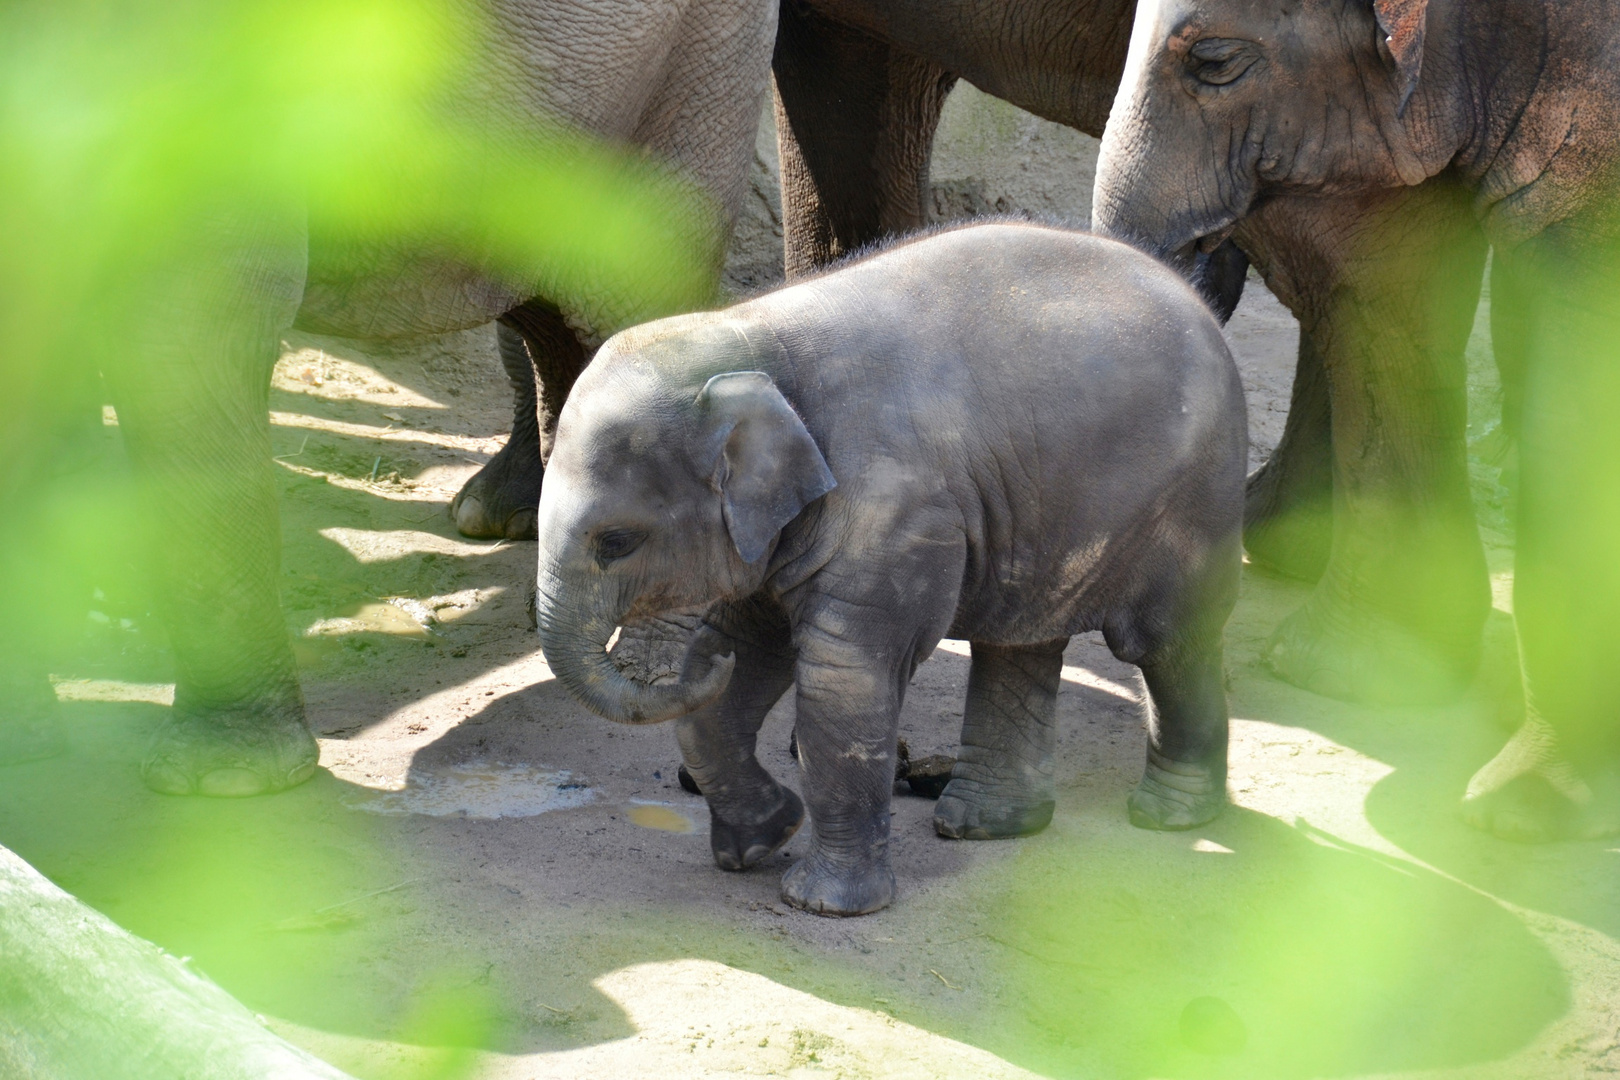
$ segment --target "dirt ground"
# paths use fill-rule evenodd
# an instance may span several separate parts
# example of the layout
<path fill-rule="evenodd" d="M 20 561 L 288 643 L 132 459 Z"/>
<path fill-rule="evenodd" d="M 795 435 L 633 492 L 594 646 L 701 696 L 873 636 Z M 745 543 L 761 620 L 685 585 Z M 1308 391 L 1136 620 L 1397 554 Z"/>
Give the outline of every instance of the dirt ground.
<path fill-rule="evenodd" d="M 445 505 L 509 430 L 509 407 L 488 327 L 404 348 L 290 336 L 273 384 L 274 447 L 283 500 L 284 600 L 324 767 L 310 783 L 282 796 L 238 802 L 163 798 L 143 790 L 134 765 L 173 688 L 167 651 L 139 593 L 99 593 L 78 654 L 58 675 L 70 753 L 0 773 L 0 840 L 75 895 L 201 968 L 292 1040 L 362 1077 L 1278 1077 L 1584 1077 L 1620 1071 L 1620 849 L 1613 841 L 1519 848 L 1469 831 L 1455 811 L 1466 778 L 1502 744 L 1501 700 L 1514 675 L 1499 461 L 1480 459 L 1475 480 L 1500 591 L 1479 680 L 1462 702 L 1439 709 L 1370 709 L 1329 701 L 1274 681 L 1256 661 L 1267 634 L 1304 596 L 1304 587 L 1249 572 L 1227 635 L 1232 737 L 1231 809 L 1206 829 L 1154 834 L 1130 827 L 1123 803 L 1144 762 L 1140 677 L 1089 635 L 1070 645 L 1060 698 L 1059 801 L 1052 827 L 1032 839 L 990 843 L 942 841 L 930 828 L 931 801 L 896 794 L 893 849 L 901 894 L 892 909 L 856 920 L 827 920 L 785 910 L 777 881 L 806 840 L 741 875 L 713 867 L 702 801 L 679 789 L 670 727 L 618 728 L 578 708 L 551 677 L 526 624 L 533 544 L 468 542 L 454 534 Z M 1249 393 L 1253 465 L 1274 447 L 1285 415 L 1296 333 L 1292 318 L 1255 282 L 1228 331 Z M 914 756 L 954 750 L 967 671 L 966 643 L 948 642 L 917 672 L 901 726 Z M 762 760 L 786 784 L 797 785 L 786 699 L 761 733 Z M 1489 356 L 1475 343 L 1477 440 L 1491 446 Z M 108 414 L 106 468 L 116 469 L 116 418 Z M 769 212 L 748 227 L 769 238 Z"/>

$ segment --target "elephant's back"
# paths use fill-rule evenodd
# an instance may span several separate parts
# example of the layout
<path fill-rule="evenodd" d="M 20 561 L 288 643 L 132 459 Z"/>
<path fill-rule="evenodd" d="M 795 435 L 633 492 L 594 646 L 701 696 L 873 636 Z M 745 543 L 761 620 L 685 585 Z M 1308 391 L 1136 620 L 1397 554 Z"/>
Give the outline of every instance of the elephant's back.
<path fill-rule="evenodd" d="M 1118 241 L 1083 231 L 1021 221 L 995 221 L 946 228 L 855 256 L 754 302 L 781 309 L 821 308 L 855 333 L 869 331 L 872 319 L 913 325 L 920 316 L 936 326 L 980 327 L 991 333 L 1026 331 L 1115 331 L 1136 340 L 1166 332 L 1197 336 L 1208 351 L 1219 353 L 1225 344 L 1205 303 L 1180 275 L 1152 257 Z"/>
<path fill-rule="evenodd" d="M 780 294 L 777 325 L 786 329 L 816 433 L 836 455 L 847 445 L 882 445 L 886 455 L 928 463 L 959 506 L 969 551 L 958 629 L 1002 640 L 1046 640 L 1090 625 L 1100 612 L 1097 589 L 1132 591 L 1135 574 L 1156 575 L 1189 552 L 1228 541 L 1240 522 L 1247 435 L 1241 383 L 1219 328 L 1201 300 L 1173 271 L 1123 244 L 1082 233 L 1022 224 L 998 224 L 947 231 L 872 256 Z"/>
<path fill-rule="evenodd" d="M 829 274 L 852 293 L 947 314 L 953 309 L 961 314 L 960 325 L 1002 330 L 1116 332 L 1134 341 L 1160 333 L 1202 335 L 1204 347 L 1219 353 L 1220 331 L 1204 302 L 1180 274 L 1148 255 L 1119 241 L 1086 232 L 1021 221 L 998 221 L 944 229 L 853 261 Z"/>
<path fill-rule="evenodd" d="M 1199 295 L 1173 270 L 1127 245 L 1088 233 L 1021 222 L 1000 222 L 948 229 L 859 258 L 744 306 L 787 337 L 796 365 L 814 369 L 815 382 L 829 392 L 842 383 L 853 396 L 902 394 L 946 423 L 977 423 L 987 403 L 1026 418 L 1061 410 L 1071 426 L 1110 429 L 1127 413 L 1141 434 L 1184 427 L 1190 422 L 1244 428 L 1241 384 L 1220 328 Z M 1174 402 L 1170 414 L 1149 406 Z"/>

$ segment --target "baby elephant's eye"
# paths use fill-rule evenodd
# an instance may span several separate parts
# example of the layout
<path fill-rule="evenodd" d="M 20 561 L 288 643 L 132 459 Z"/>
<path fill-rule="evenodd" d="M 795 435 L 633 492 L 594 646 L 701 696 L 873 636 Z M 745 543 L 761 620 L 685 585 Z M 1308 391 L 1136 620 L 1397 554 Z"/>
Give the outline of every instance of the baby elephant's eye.
<path fill-rule="evenodd" d="M 1250 42 L 1240 40 L 1211 38 L 1199 41 L 1188 50 L 1186 62 L 1189 73 L 1199 82 L 1211 86 L 1222 86 L 1232 83 L 1246 73 L 1259 57 Z"/>
<path fill-rule="evenodd" d="M 598 560 L 604 564 L 627 556 L 636 550 L 646 538 L 646 534 L 638 530 L 624 529 L 608 529 L 596 537 L 595 546 Z"/>

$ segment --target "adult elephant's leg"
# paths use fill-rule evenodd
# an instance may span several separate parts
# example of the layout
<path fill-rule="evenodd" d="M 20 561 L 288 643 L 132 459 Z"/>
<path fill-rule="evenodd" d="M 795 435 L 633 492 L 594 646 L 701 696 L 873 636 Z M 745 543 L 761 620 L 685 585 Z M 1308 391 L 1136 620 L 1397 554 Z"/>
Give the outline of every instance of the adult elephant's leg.
<path fill-rule="evenodd" d="M 505 447 L 465 484 L 449 508 L 459 531 L 468 536 L 535 540 L 535 521 L 545 461 L 549 456 L 558 416 L 569 391 L 588 361 L 590 353 L 557 307 L 542 299 L 532 299 L 501 316 L 496 329 L 502 362 L 514 395 L 513 431 Z"/>
<path fill-rule="evenodd" d="M 1267 460 L 1249 476 L 1246 484 L 1243 543 L 1253 563 L 1273 572 L 1311 582 L 1319 580 L 1329 556 L 1332 534 L 1332 471 L 1331 407 L 1327 373 L 1310 334 L 1301 333 L 1288 413 L 1282 438 Z"/>
<path fill-rule="evenodd" d="M 49 380 L 12 380 L 8 388 L 10 399 L 0 406 L 0 422 L 5 432 L 0 451 L 0 504 L 8 508 L 0 523 L 0 645 L 0 766 L 29 762 L 66 750 L 55 694 L 47 674 L 71 647 L 70 640 L 84 618 L 83 582 L 76 575 L 59 573 L 59 542 L 49 509 L 62 488 L 83 488 L 83 477 L 75 474 L 88 462 L 89 450 L 102 440 L 102 383 L 92 357 L 80 356 L 78 366 L 52 368 Z"/>
<path fill-rule="evenodd" d="M 720 266 L 747 181 L 776 22 L 774 6 L 768 3 L 737 4 L 729 0 L 702 0 L 687 5 L 678 32 L 658 60 L 663 78 L 645 99 L 629 140 L 651 157 L 671 166 L 713 200 L 699 209 L 713 267 Z M 514 390 L 513 435 L 501 453 L 467 483 L 451 506 L 458 528 L 466 535 L 534 539 L 534 515 L 558 415 L 570 389 L 594 351 L 549 300 L 537 297 L 502 315 L 501 359 Z M 626 84 L 640 87 L 647 72 L 633 71 Z M 640 319 L 675 313 L 667 310 L 642 310 Z M 604 337 L 617 326 L 591 325 L 592 330 Z"/>
<path fill-rule="evenodd" d="M 1532 282 L 1521 280 L 1521 270 L 1515 267 L 1512 257 L 1492 258 L 1490 277 L 1490 322 L 1492 353 L 1496 364 L 1502 392 L 1502 430 L 1510 442 L 1518 439 L 1522 426 L 1524 389 L 1529 351 L 1532 345 L 1532 320 L 1535 301 Z"/>
<path fill-rule="evenodd" d="M 1471 780 L 1464 806 L 1465 820 L 1505 838 L 1529 842 L 1620 833 L 1620 681 L 1614 615 L 1620 608 L 1620 424 L 1620 259 L 1586 276 L 1570 272 L 1579 261 L 1559 253 L 1527 265 L 1515 261 L 1511 274 L 1528 289 L 1520 295 L 1531 334 L 1523 374 L 1514 606 L 1525 684 L 1526 720 L 1507 746 Z"/>
<path fill-rule="evenodd" d="M 933 823 L 938 834 L 951 838 L 990 839 L 1027 835 L 1042 830 L 1051 820 L 1055 804 L 1054 753 L 1056 738 L 1056 702 L 1066 638 L 1031 646 L 1004 647 L 973 642 L 960 752 L 949 781 L 936 806 Z"/>
<path fill-rule="evenodd" d="M 783 4 L 773 64 L 784 227 L 786 274 L 790 279 L 818 268 L 848 252 L 884 238 L 918 229 L 927 222 L 929 153 L 940 112 L 955 78 L 938 67 L 791 2 Z"/>
<path fill-rule="evenodd" d="M 463 486 L 450 505 L 451 516 L 462 535 L 481 538 L 535 539 L 535 518 L 543 473 L 541 461 L 535 364 L 520 332 L 503 320 L 496 327 L 499 356 L 513 392 L 513 417 L 511 434 L 505 446 Z"/>
<path fill-rule="evenodd" d="M 0 718 L 0 766 L 19 764 L 47 758 L 63 752 L 66 746 L 61 730 L 58 706 L 48 675 L 48 667 L 34 656 L 26 643 L 13 640 L 0 640 L 0 649 L 5 649 L 5 659 L 0 662 L 0 699 L 5 702 L 5 715 Z"/>
<path fill-rule="evenodd" d="M 282 329 L 290 325 L 302 291 L 306 253 L 301 226 L 268 219 L 210 224 L 198 227 L 184 263 L 151 273 L 152 303 L 131 317 L 130 351 L 106 370 L 150 527 L 160 586 L 158 600 L 176 660 L 176 699 L 141 764 L 147 785 L 164 793 L 242 796 L 273 792 L 300 783 L 314 772 L 319 750 L 304 721 L 304 707 L 278 594 L 280 526 L 269 439 L 268 389 Z"/>
<path fill-rule="evenodd" d="M 711 813 L 711 847 L 716 862 L 724 870 L 741 870 L 756 863 L 782 846 L 796 833 L 804 820 L 804 805 L 796 794 L 777 782 L 756 757 L 757 733 L 766 715 L 793 683 L 794 656 L 787 621 L 778 608 L 757 599 L 735 604 L 722 604 L 710 612 L 690 647 L 689 662 L 705 670 L 711 657 L 732 653 L 737 659 L 731 680 L 718 700 L 677 721 L 677 735 L 686 767 L 706 799 Z"/>
<path fill-rule="evenodd" d="M 28 508 L 45 504 L 48 493 L 35 477 L 31 483 L 5 485 L 7 520 L 0 522 L 0 589 L 4 589 L 4 611 L 0 615 L 0 729 L 0 767 L 52 757 L 66 749 L 58 703 L 49 676 L 53 659 L 60 661 L 63 631 L 74 614 L 81 624 L 86 612 L 60 603 L 63 597 L 53 597 L 50 555 L 42 551 L 48 540 L 40 535 L 42 522 Z"/>
<path fill-rule="evenodd" d="M 1445 177 L 1419 187 L 1384 193 L 1354 205 L 1341 200 L 1283 199 L 1262 209 L 1243 240 L 1278 293 L 1292 307 L 1322 358 L 1331 397 L 1333 465 L 1333 535 L 1329 561 L 1307 602 L 1280 625 L 1267 650 L 1267 662 L 1277 675 L 1306 689 L 1342 699 L 1391 702 L 1440 700 L 1461 692 L 1477 666 L 1483 621 L 1490 602 L 1484 558 L 1469 492 L 1466 457 L 1466 373 L 1463 354 L 1477 300 L 1485 246 L 1464 191 Z"/>
<path fill-rule="evenodd" d="M 594 353 L 567 323 L 558 308 L 545 300 L 535 299 L 523 304 L 502 316 L 502 324 L 516 330 L 531 365 L 530 370 L 535 390 L 538 457 L 542 467 L 551 455 L 560 413 L 573 386 Z"/>

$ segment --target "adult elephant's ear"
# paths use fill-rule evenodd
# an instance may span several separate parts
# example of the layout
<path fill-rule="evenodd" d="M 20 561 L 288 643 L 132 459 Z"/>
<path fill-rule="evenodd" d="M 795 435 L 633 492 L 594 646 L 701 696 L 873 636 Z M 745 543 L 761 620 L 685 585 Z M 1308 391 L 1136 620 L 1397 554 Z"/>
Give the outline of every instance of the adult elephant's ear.
<path fill-rule="evenodd" d="M 1395 68 L 1401 90 L 1397 116 L 1402 116 L 1416 88 L 1422 64 L 1426 25 L 1427 0 L 1374 0 L 1373 7 L 1378 26 L 1385 36 L 1383 43 Z"/>
<path fill-rule="evenodd" d="M 824 458 L 804 424 L 769 376 L 756 370 L 715 375 L 707 382 L 696 401 L 701 416 L 700 429 L 704 443 L 698 460 L 712 463 L 710 483 L 722 497 L 725 522 L 735 547 L 745 562 L 753 563 L 762 558 L 776 535 L 812 501 L 837 486 Z"/>

